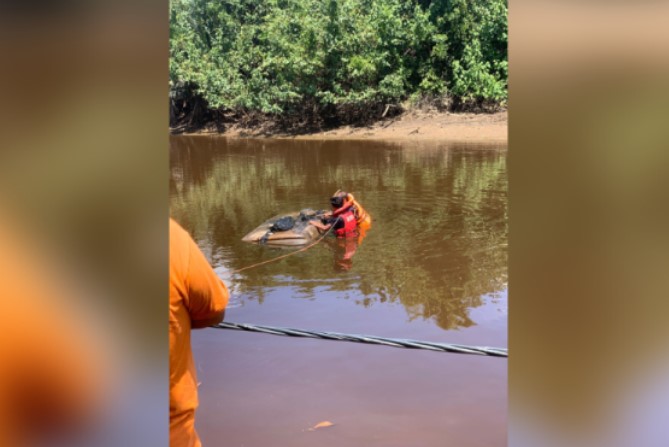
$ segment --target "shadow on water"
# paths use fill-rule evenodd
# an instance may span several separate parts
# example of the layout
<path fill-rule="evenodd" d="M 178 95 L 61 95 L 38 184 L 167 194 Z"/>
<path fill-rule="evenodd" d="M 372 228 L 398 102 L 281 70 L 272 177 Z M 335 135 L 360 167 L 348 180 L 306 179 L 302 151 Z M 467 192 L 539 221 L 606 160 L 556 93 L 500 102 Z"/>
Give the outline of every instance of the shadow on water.
<path fill-rule="evenodd" d="M 171 214 L 192 233 L 207 256 L 240 299 L 262 302 L 268 291 L 288 285 L 298 286 L 302 296 L 314 298 L 319 291 L 345 292 L 363 306 L 387 303 L 400 303 L 411 318 L 429 319 L 445 330 L 472 326 L 471 310 L 483 304 L 483 297 L 507 292 L 507 192 L 506 151 L 501 148 L 430 144 L 420 147 L 385 143 L 353 141 L 226 140 L 220 138 L 179 136 L 171 138 Z M 341 241 L 330 239 L 314 248 L 281 261 L 226 278 L 226 271 L 234 270 L 284 254 L 285 250 L 243 243 L 241 237 L 270 216 L 307 207 L 323 209 L 328 207 L 328 197 L 339 188 L 352 192 L 373 217 L 373 225 L 363 241 Z"/>

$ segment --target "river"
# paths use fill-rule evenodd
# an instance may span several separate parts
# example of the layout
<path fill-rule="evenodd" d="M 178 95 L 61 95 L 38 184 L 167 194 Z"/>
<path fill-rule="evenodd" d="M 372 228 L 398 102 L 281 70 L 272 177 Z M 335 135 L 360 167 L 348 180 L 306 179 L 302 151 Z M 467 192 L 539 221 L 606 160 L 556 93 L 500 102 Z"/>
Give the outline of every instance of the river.
<path fill-rule="evenodd" d="M 232 294 L 225 321 L 452 343 L 507 347 L 507 146 L 441 143 L 243 139 L 232 140 L 209 136 L 172 136 L 170 142 L 170 214 L 190 232 Z M 506 446 L 507 404 L 507 359 L 433 352 L 208 329 L 193 332 L 192 343 L 200 386 L 196 425 L 204 446 L 385 447 Z M 288 253 L 290 249 L 243 243 L 242 236 L 271 216 L 304 208 L 327 209 L 329 196 L 339 188 L 352 192 L 374 219 L 364 238 L 341 240 L 330 237 L 309 250 L 238 274 L 234 270 Z M 323 420 L 335 424 L 329 427 L 307 430 Z"/>

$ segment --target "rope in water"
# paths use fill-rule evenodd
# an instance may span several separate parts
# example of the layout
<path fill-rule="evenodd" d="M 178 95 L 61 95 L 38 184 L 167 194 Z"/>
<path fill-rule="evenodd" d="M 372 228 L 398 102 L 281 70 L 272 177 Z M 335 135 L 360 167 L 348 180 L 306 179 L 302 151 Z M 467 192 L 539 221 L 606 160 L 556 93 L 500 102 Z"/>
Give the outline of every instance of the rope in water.
<path fill-rule="evenodd" d="M 234 274 L 253 268 L 257 267 L 286 258 L 300 252 L 306 251 L 319 243 L 331 232 L 334 227 L 334 222 L 329 229 L 316 241 L 306 246 L 294 251 L 287 254 L 283 255 L 267 260 L 238 269 L 227 272 L 230 274 Z"/>
<path fill-rule="evenodd" d="M 226 322 L 222 322 L 212 328 L 238 330 L 268 334 L 297 337 L 313 338 L 329 340 L 346 341 L 413 349 L 421 349 L 434 351 L 500 357 L 508 357 L 508 350 L 503 348 L 499 348 L 428 342 L 406 339 L 398 339 L 373 336 L 345 334 L 332 332 L 313 331 L 300 329 L 285 328 Z"/>

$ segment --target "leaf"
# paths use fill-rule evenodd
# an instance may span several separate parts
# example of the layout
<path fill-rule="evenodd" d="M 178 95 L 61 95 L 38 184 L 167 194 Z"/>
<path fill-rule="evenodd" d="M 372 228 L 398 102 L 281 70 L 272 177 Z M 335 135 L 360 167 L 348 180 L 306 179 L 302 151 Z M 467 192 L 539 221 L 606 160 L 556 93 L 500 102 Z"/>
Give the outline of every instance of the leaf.
<path fill-rule="evenodd" d="M 308 431 L 314 431 L 318 429 L 321 429 L 329 427 L 336 425 L 335 424 L 329 421 L 323 421 L 316 424 L 316 425 L 308 429 Z"/>

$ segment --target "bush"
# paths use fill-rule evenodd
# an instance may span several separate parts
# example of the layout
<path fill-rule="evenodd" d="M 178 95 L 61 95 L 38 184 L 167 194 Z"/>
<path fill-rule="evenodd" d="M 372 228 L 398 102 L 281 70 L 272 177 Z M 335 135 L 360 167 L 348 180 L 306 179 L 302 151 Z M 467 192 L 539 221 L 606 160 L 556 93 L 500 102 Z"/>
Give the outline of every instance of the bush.
<path fill-rule="evenodd" d="M 501 104 L 507 99 L 507 4 L 501 0 L 446 0 L 424 1 L 396 0 L 247 0 L 173 0 L 170 4 L 170 82 L 172 93 L 186 85 L 209 109 L 234 113 L 262 113 L 280 117 L 290 114 L 310 115 L 309 119 L 355 120 L 415 95 L 430 97 L 449 95 L 461 104 L 485 101 Z"/>

